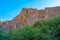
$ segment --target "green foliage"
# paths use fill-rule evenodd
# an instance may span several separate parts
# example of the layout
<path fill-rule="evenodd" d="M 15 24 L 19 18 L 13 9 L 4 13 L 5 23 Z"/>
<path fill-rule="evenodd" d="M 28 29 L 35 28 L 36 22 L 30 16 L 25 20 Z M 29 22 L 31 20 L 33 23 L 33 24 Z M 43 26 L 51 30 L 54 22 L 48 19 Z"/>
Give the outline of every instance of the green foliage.
<path fill-rule="evenodd" d="M 2 25 L 0 25 L 0 40 L 8 40 L 9 38 L 8 37 L 8 33 L 4 32 L 2 29 Z"/>
<path fill-rule="evenodd" d="M 60 40 L 60 16 L 57 16 L 52 18 L 51 19 L 38 21 L 39 22 L 35 22 L 35 24 L 31 26 L 27 26 L 23 28 L 19 28 L 15 30 L 10 31 L 12 32 L 6 33 L 1 30 L 0 31 L 0 40 Z M 2 28 L 1 26 L 0 28 Z"/>
<path fill-rule="evenodd" d="M 37 22 L 32 26 L 26 26 L 26 27 L 21 29 L 17 29 L 13 31 L 10 32 L 10 35 L 11 39 L 9 40 L 60 40 L 60 16 L 56 16 L 58 17 L 54 17 L 50 19 L 46 20 L 42 20 Z"/>
<path fill-rule="evenodd" d="M 50 19 L 46 20 L 42 20 L 39 22 L 37 22 L 38 24 L 34 23 L 36 24 L 32 25 L 40 28 L 41 29 L 41 33 L 42 33 L 41 35 L 44 39 L 49 40 L 58 40 L 59 39 L 60 40 L 60 16 L 55 16 L 57 17 L 54 17 Z M 40 26 L 38 26 L 39 24 Z M 37 25 L 37 26 L 36 26 L 36 25 Z"/>
<path fill-rule="evenodd" d="M 4 32 L 0 31 L 0 40 L 8 40 L 8 34 Z"/>

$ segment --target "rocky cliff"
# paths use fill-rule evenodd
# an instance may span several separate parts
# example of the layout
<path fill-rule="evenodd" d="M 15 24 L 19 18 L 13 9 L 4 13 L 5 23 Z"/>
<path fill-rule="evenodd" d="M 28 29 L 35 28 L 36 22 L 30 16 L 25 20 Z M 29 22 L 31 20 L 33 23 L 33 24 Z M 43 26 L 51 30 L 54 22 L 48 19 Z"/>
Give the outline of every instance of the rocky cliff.
<path fill-rule="evenodd" d="M 60 15 L 60 7 L 48 7 L 43 10 L 39 10 L 31 8 L 27 9 L 28 8 L 23 8 L 20 14 L 18 15 L 10 21 L 3 22 L 2 26 L 3 24 L 3 28 L 4 30 L 9 32 L 9 31 L 17 28 L 21 28 L 27 25 L 31 25 L 35 23 L 33 22 L 35 22 L 42 19 L 50 18 L 56 15 Z"/>
<path fill-rule="evenodd" d="M 0 25 L 2 25 L 2 23 L 4 22 L 0 21 Z"/>

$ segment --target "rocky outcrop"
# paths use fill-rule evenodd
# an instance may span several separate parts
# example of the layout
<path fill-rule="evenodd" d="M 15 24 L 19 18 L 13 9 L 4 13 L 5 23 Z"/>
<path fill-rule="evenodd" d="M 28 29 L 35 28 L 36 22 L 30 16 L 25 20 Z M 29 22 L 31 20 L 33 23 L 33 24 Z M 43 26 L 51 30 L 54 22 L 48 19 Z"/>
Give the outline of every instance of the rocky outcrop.
<path fill-rule="evenodd" d="M 19 14 L 16 18 L 12 19 L 16 22 L 14 23 L 18 23 L 20 26 L 20 27 L 28 25 L 31 25 L 38 20 L 41 20 L 39 19 L 44 18 L 45 14 L 45 10 L 39 10 L 30 8 L 30 9 L 23 8 L 20 14 L 20 16 Z"/>
<path fill-rule="evenodd" d="M 0 21 L 0 25 L 2 25 L 2 23 L 4 22 Z"/>
<path fill-rule="evenodd" d="M 56 7 L 51 7 L 45 8 L 46 18 L 50 18 L 56 15 L 60 15 L 60 6 Z"/>
<path fill-rule="evenodd" d="M 56 15 L 60 15 L 60 7 L 49 7 L 47 8 L 43 9 L 45 10 L 39 10 L 31 8 L 27 9 L 28 8 L 23 8 L 20 14 L 15 17 L 15 18 L 10 21 L 3 22 L 3 26 L 4 30 L 9 32 L 9 31 L 17 28 L 21 28 L 26 26 L 27 25 L 31 25 L 35 23 L 33 22 L 35 22 L 42 19 L 50 18 Z"/>
<path fill-rule="evenodd" d="M 3 22 L 3 30 L 7 32 L 11 31 L 12 30 L 16 29 L 16 24 L 11 21 L 5 21 L 7 22 Z"/>

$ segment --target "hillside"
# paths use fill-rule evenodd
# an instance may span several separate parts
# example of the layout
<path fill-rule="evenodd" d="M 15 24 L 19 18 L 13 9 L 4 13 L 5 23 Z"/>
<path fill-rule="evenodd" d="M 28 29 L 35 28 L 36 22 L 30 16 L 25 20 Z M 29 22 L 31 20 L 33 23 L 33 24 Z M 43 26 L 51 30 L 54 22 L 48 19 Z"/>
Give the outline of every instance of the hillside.
<path fill-rule="evenodd" d="M 9 22 L 9 20 L 5 22 L 2 23 L 3 27 L 3 29 L 7 32 L 8 32 L 17 28 L 21 28 L 27 25 L 32 25 L 37 21 L 41 20 L 42 19 L 47 19 L 52 17 L 56 15 L 60 15 L 60 6 L 56 7 L 48 7 L 42 10 L 35 9 L 31 8 L 27 9 L 28 8 L 23 8 L 21 11 L 21 13 L 11 20 Z"/>
<path fill-rule="evenodd" d="M 55 16 L 51 18 L 46 20 L 46 19 L 41 20 L 34 23 L 34 24 L 30 26 L 26 26 L 23 28 L 18 28 L 14 30 L 12 30 L 8 33 L 4 32 L 4 30 L 3 32 L 1 28 L 0 31 L 0 40 L 60 40 L 60 16 Z M 2 27 L 1 25 L 0 28 Z"/>

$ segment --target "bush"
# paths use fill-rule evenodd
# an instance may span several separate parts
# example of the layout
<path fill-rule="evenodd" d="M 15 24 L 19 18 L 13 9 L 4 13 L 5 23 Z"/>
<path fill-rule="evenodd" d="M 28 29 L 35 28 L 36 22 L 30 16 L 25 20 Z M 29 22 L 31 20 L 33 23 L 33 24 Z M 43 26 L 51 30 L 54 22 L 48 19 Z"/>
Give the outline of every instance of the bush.
<path fill-rule="evenodd" d="M 14 30 L 10 32 L 10 40 L 60 40 L 60 16 L 56 17 L 54 17 L 50 19 L 46 20 L 42 20 L 37 22 L 32 26 L 27 26 L 24 28 Z"/>
<path fill-rule="evenodd" d="M 9 40 L 9 38 L 8 33 L 5 32 L 1 29 L 3 29 L 1 24 L 0 26 L 0 40 Z"/>

